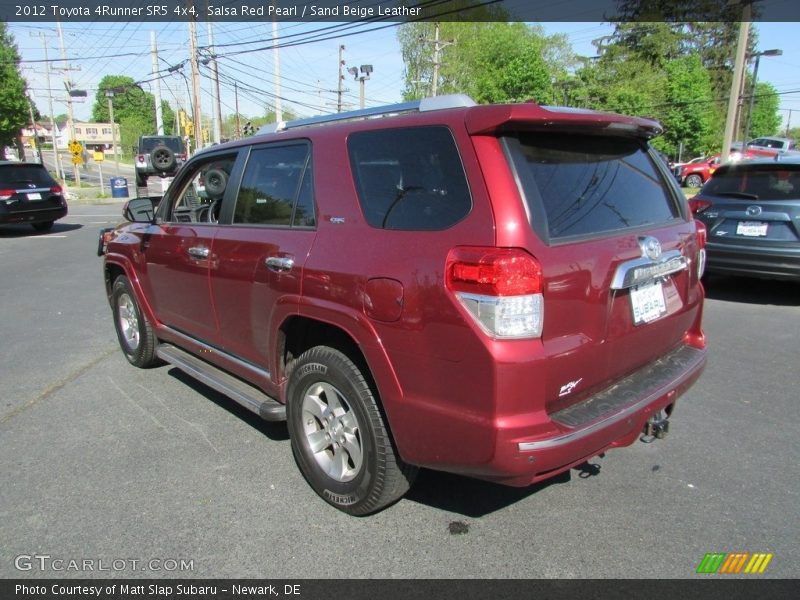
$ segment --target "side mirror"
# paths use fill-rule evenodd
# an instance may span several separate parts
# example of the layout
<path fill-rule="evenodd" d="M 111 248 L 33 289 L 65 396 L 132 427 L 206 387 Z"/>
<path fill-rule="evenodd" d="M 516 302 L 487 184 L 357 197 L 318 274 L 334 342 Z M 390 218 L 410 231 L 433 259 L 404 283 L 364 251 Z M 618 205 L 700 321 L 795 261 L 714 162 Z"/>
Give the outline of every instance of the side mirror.
<path fill-rule="evenodd" d="M 125 219 L 132 222 L 147 223 L 152 223 L 154 220 L 155 207 L 153 201 L 147 197 L 133 199 L 129 201 L 124 205 L 122 213 Z"/>

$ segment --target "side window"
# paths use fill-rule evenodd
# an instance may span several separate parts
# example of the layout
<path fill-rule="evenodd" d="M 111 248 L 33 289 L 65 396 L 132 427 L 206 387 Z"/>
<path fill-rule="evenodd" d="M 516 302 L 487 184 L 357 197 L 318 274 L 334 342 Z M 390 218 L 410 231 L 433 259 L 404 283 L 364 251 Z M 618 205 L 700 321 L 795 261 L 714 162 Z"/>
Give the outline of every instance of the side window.
<path fill-rule="evenodd" d="M 184 180 L 184 184 L 174 199 L 166 220 L 176 222 L 216 223 L 219 217 L 222 201 L 236 158 L 236 154 L 230 155 L 215 156 L 195 163 L 189 168 L 190 172 L 189 179 Z"/>
<path fill-rule="evenodd" d="M 368 223 L 377 228 L 401 230 L 441 230 L 454 225 L 471 211 L 472 202 L 464 170 L 451 132 L 444 126 L 392 129 L 355 133 L 348 138 L 348 148 L 352 172 L 363 212 Z"/>
<path fill-rule="evenodd" d="M 311 188 L 311 169 L 307 168 L 309 163 L 309 145 L 303 144 L 257 148 L 251 151 L 243 176 L 234 212 L 233 224 L 251 224 L 292 227 L 294 215 L 296 226 L 314 226 L 313 196 Z"/>

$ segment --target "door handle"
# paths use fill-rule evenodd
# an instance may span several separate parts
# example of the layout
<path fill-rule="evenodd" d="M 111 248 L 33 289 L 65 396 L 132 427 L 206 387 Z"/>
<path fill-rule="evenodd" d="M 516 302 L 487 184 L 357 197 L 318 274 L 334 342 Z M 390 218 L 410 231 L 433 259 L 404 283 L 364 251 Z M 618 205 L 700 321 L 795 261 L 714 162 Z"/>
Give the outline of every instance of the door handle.
<path fill-rule="evenodd" d="M 187 253 L 194 258 L 199 259 L 203 259 L 208 258 L 210 252 L 208 248 L 200 246 L 201 247 L 192 247 L 188 248 Z"/>
<path fill-rule="evenodd" d="M 294 259 L 290 257 L 269 257 L 265 259 L 265 263 L 268 269 L 277 272 L 283 272 L 288 271 L 294 266 Z"/>

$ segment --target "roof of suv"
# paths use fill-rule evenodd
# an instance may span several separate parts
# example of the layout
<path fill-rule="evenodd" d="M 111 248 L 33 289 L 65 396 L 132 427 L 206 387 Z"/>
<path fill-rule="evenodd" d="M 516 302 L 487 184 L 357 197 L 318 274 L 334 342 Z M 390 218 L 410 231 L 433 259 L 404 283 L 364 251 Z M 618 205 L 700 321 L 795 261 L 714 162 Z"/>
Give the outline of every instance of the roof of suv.
<path fill-rule="evenodd" d="M 294 121 L 268 124 L 260 128 L 255 136 L 213 147 L 219 149 L 250 144 L 261 139 L 267 140 L 283 137 L 296 129 L 305 132 L 299 136 L 304 137 L 310 129 L 324 126 L 331 133 L 343 130 L 383 128 L 390 124 L 394 126 L 414 126 L 418 124 L 428 124 L 433 120 L 460 120 L 465 123 L 468 132 L 474 135 L 494 133 L 506 127 L 523 126 L 527 129 L 544 129 L 551 130 L 557 125 L 559 129 L 586 132 L 587 129 L 605 131 L 614 135 L 640 137 L 648 139 L 659 135 L 662 131 L 661 125 L 655 120 L 638 117 L 631 117 L 582 109 L 543 106 L 533 102 L 514 104 L 477 105 L 468 97 L 461 94 L 428 98 L 418 101 L 302 119 Z"/>

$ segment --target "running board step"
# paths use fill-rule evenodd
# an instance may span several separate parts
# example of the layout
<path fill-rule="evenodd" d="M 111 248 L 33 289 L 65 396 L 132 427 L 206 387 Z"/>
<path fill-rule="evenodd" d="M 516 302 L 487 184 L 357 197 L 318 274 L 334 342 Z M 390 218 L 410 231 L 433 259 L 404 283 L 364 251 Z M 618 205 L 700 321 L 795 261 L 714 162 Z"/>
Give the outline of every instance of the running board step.
<path fill-rule="evenodd" d="M 286 407 L 274 399 L 253 386 L 177 347 L 170 344 L 160 344 L 156 350 L 157 356 L 188 374 L 194 378 L 228 397 L 268 421 L 286 421 Z"/>

